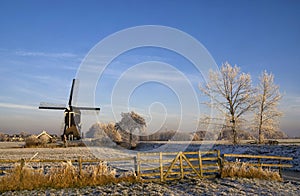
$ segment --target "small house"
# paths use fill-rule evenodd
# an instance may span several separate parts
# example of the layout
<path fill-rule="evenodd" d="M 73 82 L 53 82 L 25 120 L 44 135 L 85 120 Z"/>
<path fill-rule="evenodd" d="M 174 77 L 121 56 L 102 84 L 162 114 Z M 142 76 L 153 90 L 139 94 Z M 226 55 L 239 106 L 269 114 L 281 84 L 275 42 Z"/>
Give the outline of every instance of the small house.
<path fill-rule="evenodd" d="M 48 143 L 52 141 L 53 137 L 44 130 L 38 135 L 37 134 L 37 138 L 44 141 L 44 143 Z"/>

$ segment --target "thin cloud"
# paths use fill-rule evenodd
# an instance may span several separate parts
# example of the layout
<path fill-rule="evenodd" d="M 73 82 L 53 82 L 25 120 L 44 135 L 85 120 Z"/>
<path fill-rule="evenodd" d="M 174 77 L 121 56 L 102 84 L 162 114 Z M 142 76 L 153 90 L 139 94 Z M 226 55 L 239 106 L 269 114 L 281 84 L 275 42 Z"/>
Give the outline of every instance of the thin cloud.
<path fill-rule="evenodd" d="M 105 71 L 104 75 L 108 78 L 115 79 L 119 79 L 124 73 L 126 76 L 126 80 L 134 80 L 132 81 L 144 79 L 145 80 L 165 81 L 176 82 L 183 82 L 188 80 L 192 82 L 198 83 L 202 81 L 202 77 L 195 74 L 191 74 L 183 73 L 179 71 L 172 71 L 158 70 L 154 73 L 149 73 L 151 69 L 151 67 L 150 66 L 149 70 L 141 70 L 133 72 L 122 73 L 121 71 L 108 68 Z M 179 75 L 178 76 L 179 73 L 183 74 L 179 76 L 186 76 L 184 77 L 178 77 Z"/>
<path fill-rule="evenodd" d="M 280 104 L 279 108 L 280 108 L 286 113 L 295 113 L 295 114 L 300 112 L 300 96 L 296 94 L 293 95 L 291 94 L 287 95 L 283 95 L 283 97 Z"/>
<path fill-rule="evenodd" d="M 19 104 L 7 103 L 0 103 L 0 108 L 5 108 L 16 109 L 20 109 L 33 110 L 37 110 L 37 107 L 36 106 L 24 105 Z"/>
<path fill-rule="evenodd" d="M 66 52 L 62 53 L 51 53 L 43 52 L 27 51 L 16 51 L 16 55 L 22 56 L 26 56 L 41 57 L 45 57 L 62 58 L 73 58 L 78 56 L 75 54 Z"/>

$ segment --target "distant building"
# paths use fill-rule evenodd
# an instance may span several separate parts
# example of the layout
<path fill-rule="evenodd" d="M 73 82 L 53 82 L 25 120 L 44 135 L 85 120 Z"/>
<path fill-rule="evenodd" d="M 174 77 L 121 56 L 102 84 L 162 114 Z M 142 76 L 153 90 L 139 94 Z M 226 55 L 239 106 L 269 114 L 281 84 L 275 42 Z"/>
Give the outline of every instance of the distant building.
<path fill-rule="evenodd" d="M 4 142 L 9 141 L 9 135 L 7 134 L 0 133 L 0 142 Z"/>
<path fill-rule="evenodd" d="M 29 134 L 27 134 L 22 132 L 19 134 L 0 134 L 0 141 L 7 142 L 24 142 L 28 137 L 33 136 L 33 135 Z M 38 139 L 43 140 L 46 142 L 55 142 L 57 139 L 58 138 L 56 134 L 48 134 L 44 129 L 41 133 L 36 136 L 34 135 L 34 136 Z"/>
<path fill-rule="evenodd" d="M 18 134 L 14 134 L 10 136 L 9 137 L 9 141 L 16 142 L 20 142 L 24 141 L 24 139 L 22 135 Z"/>
<path fill-rule="evenodd" d="M 10 141 L 10 135 L 8 134 L 4 134 L 4 141 Z"/>
<path fill-rule="evenodd" d="M 53 136 L 52 136 L 49 134 L 44 130 L 38 135 L 37 134 L 37 138 L 41 140 L 44 140 L 45 143 L 53 142 L 51 141 L 54 139 Z"/>
<path fill-rule="evenodd" d="M 57 139 L 58 138 L 57 134 L 50 134 L 51 137 Z"/>

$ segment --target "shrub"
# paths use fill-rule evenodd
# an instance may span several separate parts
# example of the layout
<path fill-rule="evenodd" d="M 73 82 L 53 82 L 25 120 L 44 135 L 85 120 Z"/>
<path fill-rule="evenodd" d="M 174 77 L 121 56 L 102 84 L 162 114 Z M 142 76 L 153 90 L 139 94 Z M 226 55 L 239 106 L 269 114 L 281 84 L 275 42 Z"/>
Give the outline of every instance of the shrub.
<path fill-rule="evenodd" d="M 50 143 L 50 138 L 45 135 L 42 135 L 39 139 L 39 144 L 43 146 L 44 146 L 49 143 Z"/>
<path fill-rule="evenodd" d="M 39 145 L 39 139 L 34 135 L 32 135 L 30 136 L 25 139 L 25 147 L 35 147 Z"/>
<path fill-rule="evenodd" d="M 96 142 L 106 144 L 111 143 L 111 141 L 118 143 L 122 141 L 122 137 L 120 133 L 115 129 L 115 124 L 111 123 L 106 124 L 102 123 L 98 123 L 93 125 L 92 126 L 86 134 L 87 137 L 96 139 Z"/>
<path fill-rule="evenodd" d="M 50 139 L 46 136 L 42 136 L 39 138 L 36 137 L 38 136 L 32 135 L 28 137 L 25 140 L 25 147 L 45 147 L 50 141 Z"/>

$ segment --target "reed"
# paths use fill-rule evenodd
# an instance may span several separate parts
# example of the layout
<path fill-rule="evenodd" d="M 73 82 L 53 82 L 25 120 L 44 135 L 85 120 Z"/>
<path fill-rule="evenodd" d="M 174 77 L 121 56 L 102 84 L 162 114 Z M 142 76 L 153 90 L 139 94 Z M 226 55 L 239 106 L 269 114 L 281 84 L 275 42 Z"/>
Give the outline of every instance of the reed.
<path fill-rule="evenodd" d="M 96 165 L 90 165 L 83 168 L 81 170 L 70 162 L 65 163 L 61 163 L 58 167 L 54 167 L 50 169 L 46 174 L 43 169 L 35 169 L 27 164 L 21 167 L 21 164 L 17 164 L 5 175 L 0 177 L 0 192 L 15 190 L 28 190 L 48 188 L 67 188 L 76 187 L 91 186 L 102 185 L 110 183 L 116 183 L 121 181 L 132 182 L 138 181 L 137 180 L 134 174 L 130 173 L 116 177 L 117 171 L 110 167 L 105 163 L 101 162 Z"/>
<path fill-rule="evenodd" d="M 252 166 L 248 163 L 242 162 L 237 162 L 239 161 L 235 162 L 226 162 L 223 167 L 221 173 L 221 177 L 229 177 L 248 178 L 255 178 L 267 180 L 282 181 L 282 179 L 278 171 L 272 171 L 268 169 L 264 169 L 261 167 L 256 167 Z"/>

